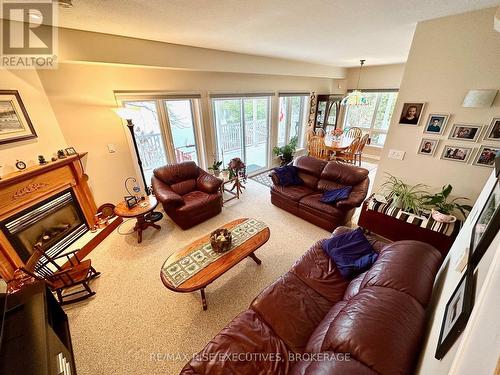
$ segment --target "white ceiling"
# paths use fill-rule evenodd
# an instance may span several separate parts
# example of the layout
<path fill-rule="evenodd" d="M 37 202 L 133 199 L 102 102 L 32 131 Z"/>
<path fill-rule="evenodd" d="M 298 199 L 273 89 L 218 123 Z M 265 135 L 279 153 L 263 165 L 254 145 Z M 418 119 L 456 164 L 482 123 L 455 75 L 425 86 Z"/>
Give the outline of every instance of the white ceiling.
<path fill-rule="evenodd" d="M 284 58 L 340 66 L 357 66 L 360 58 L 367 58 L 367 65 L 398 63 L 406 61 L 416 23 L 420 21 L 497 5 L 499 0 L 188 0 L 73 0 L 74 7 L 70 9 L 60 9 L 59 24 L 64 27 L 222 50 Z"/>

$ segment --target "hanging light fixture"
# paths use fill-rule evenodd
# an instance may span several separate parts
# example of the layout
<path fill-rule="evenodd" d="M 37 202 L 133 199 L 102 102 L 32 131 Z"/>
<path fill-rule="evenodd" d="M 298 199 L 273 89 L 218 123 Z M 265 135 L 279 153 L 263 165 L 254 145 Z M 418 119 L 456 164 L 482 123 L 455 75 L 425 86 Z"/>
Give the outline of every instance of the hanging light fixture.
<path fill-rule="evenodd" d="M 359 85 L 361 73 L 361 70 L 366 60 L 362 59 L 360 61 L 360 66 L 358 75 L 358 79 L 356 87 L 356 89 L 348 94 L 341 102 L 341 105 L 346 106 L 355 106 L 368 105 L 369 103 L 368 98 L 360 91 L 359 90 Z"/>

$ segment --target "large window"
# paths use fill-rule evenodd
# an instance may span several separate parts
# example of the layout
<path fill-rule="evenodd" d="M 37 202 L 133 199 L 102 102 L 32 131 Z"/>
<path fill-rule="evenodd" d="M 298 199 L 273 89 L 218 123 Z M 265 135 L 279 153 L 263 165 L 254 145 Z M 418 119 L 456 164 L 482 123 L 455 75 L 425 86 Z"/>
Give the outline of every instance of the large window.
<path fill-rule="evenodd" d="M 185 161 L 193 161 L 200 164 L 196 130 L 200 125 L 196 125 L 195 114 L 198 99 L 191 98 L 175 99 L 169 99 L 123 100 L 123 106 L 135 110 L 131 112 L 134 125 L 134 131 L 142 166 L 147 183 L 150 183 L 154 169 L 169 163 L 177 163 Z"/>
<path fill-rule="evenodd" d="M 369 100 L 369 105 L 361 106 L 350 106 L 346 107 L 346 111 L 344 124 L 344 128 L 358 127 L 362 129 L 364 134 L 368 133 L 371 141 L 370 145 L 382 147 L 384 145 L 390 122 L 397 98 L 397 91 L 364 91 Z"/>
<path fill-rule="evenodd" d="M 246 163 L 247 169 L 247 173 L 252 173 L 267 168 L 268 162 L 268 139 L 269 117 L 270 98 L 266 96 L 250 97 L 214 98 L 212 102 L 215 122 L 217 141 L 217 151 L 218 159 L 223 161 L 224 168 L 232 158 L 239 157 Z"/>
<path fill-rule="evenodd" d="M 292 138 L 297 137 L 299 146 L 302 144 L 302 140 L 304 125 L 306 120 L 307 112 L 306 108 L 308 99 L 308 95 L 293 95 L 295 96 L 288 95 L 284 96 L 280 95 L 279 102 L 278 142 L 278 146 L 282 146 L 289 142 Z"/>

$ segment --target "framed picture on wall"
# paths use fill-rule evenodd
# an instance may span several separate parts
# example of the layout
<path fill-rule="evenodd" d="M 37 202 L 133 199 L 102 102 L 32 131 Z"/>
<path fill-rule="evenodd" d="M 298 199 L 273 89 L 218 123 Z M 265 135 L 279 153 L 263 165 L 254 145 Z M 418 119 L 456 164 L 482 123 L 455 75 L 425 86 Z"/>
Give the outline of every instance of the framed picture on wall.
<path fill-rule="evenodd" d="M 474 291 L 473 284 L 473 274 L 470 269 L 467 269 L 451 296 L 446 305 L 435 355 L 435 359 L 442 359 L 451 347 L 466 326 L 469 316 L 473 306 L 473 295 Z"/>
<path fill-rule="evenodd" d="M 452 129 L 449 136 L 449 139 L 464 141 L 476 142 L 478 139 L 481 131 L 482 125 L 466 124 L 457 124 L 459 123 L 453 125 Z"/>
<path fill-rule="evenodd" d="M 441 135 L 443 134 L 449 118 L 451 114 L 429 114 L 429 116 L 425 125 L 424 129 L 424 133 L 432 134 L 437 135 Z"/>
<path fill-rule="evenodd" d="M 479 150 L 479 151 L 474 159 L 473 164 L 479 166 L 494 168 L 495 160 L 496 155 L 500 152 L 500 147 L 484 145 L 482 145 Z"/>
<path fill-rule="evenodd" d="M 0 144 L 16 142 L 38 137 L 25 108 L 19 93 L 17 90 L 0 90 Z"/>
<path fill-rule="evenodd" d="M 418 125 L 422 116 L 425 105 L 425 102 L 413 102 L 411 103 L 404 103 L 400 116 L 399 124 L 404 125 Z"/>
<path fill-rule="evenodd" d="M 451 145 L 445 145 L 443 151 L 441 155 L 441 159 L 446 160 L 458 162 L 466 164 L 469 160 L 474 149 L 470 147 L 457 146 Z"/>
<path fill-rule="evenodd" d="M 486 132 L 484 136 L 484 140 L 487 141 L 496 141 L 500 142 L 500 117 L 494 117 L 489 125 Z"/>
<path fill-rule="evenodd" d="M 433 156 L 435 153 L 438 146 L 438 142 L 440 142 L 436 139 L 428 139 L 424 138 L 421 142 L 417 151 L 418 154 L 429 156 Z"/>
<path fill-rule="evenodd" d="M 493 188 L 487 200 L 472 229 L 469 257 L 469 267 L 473 269 L 479 264 L 479 262 L 500 229 L 500 181 L 497 179 Z"/>

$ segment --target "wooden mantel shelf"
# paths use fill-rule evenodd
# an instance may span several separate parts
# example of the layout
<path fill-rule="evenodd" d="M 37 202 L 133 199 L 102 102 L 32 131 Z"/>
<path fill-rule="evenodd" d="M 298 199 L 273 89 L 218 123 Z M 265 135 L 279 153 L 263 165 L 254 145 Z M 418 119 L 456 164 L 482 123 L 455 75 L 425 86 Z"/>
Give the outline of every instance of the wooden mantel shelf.
<path fill-rule="evenodd" d="M 0 189 L 1 189 L 9 185 L 14 184 L 20 181 L 26 180 L 34 176 L 39 175 L 58 168 L 71 163 L 78 159 L 81 159 L 89 153 L 84 152 L 69 156 L 63 159 L 59 159 L 53 162 L 49 162 L 44 165 L 35 165 L 21 171 L 16 171 L 0 177 Z"/>

